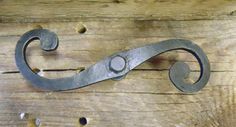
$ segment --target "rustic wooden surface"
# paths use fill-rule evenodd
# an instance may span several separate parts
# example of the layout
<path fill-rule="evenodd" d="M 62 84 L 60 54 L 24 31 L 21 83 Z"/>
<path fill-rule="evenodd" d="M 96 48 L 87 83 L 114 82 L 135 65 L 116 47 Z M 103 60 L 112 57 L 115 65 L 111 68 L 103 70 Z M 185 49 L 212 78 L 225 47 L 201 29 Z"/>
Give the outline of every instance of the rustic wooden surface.
<path fill-rule="evenodd" d="M 37 118 L 41 119 L 41 127 L 80 127 L 79 118 L 84 117 L 88 120 L 87 127 L 183 127 L 236 127 L 236 24 L 236 1 L 232 0 L 137 0 L 54 0 L 50 1 L 46 0 L 25 1 L 11 0 L 0 0 L 0 119 L 0 126 L 6 127 L 23 126 L 34 126 L 33 121 Z M 190 65 L 192 72 L 190 76 L 193 81 L 199 77 L 199 66 L 195 59 L 188 53 L 181 51 L 168 52 L 146 62 L 128 74 L 126 78 L 120 81 L 107 80 L 85 88 L 62 92 L 53 92 L 43 91 L 32 87 L 22 76 L 16 67 L 14 59 L 14 51 L 17 40 L 25 32 L 35 28 L 47 28 L 57 33 L 60 40 L 60 45 L 57 51 L 47 53 L 40 50 L 39 43 L 32 43 L 27 51 L 27 57 L 31 67 L 40 69 L 43 76 L 54 78 L 72 75 L 80 70 L 113 53 L 123 50 L 142 46 L 146 44 L 173 38 L 182 38 L 191 40 L 200 46 L 206 52 L 211 64 L 211 77 L 206 87 L 199 92 L 191 94 L 185 94 L 178 91 L 171 83 L 168 76 L 168 70 L 171 64 L 179 60 L 184 61 Z M 20 120 L 19 115 L 20 111 L 28 113 L 28 119 Z M 85 33 L 83 25 L 86 29 Z"/>

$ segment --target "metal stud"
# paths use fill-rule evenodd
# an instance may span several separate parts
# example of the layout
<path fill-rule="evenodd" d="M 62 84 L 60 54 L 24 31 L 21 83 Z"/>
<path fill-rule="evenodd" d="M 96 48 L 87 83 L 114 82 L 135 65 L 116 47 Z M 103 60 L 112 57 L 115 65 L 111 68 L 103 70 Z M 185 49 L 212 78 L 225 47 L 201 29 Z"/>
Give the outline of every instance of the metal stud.
<path fill-rule="evenodd" d="M 123 71 L 125 69 L 126 65 L 126 61 L 123 57 L 119 56 L 116 56 L 112 58 L 110 62 L 109 66 L 111 70 L 117 73 Z"/>

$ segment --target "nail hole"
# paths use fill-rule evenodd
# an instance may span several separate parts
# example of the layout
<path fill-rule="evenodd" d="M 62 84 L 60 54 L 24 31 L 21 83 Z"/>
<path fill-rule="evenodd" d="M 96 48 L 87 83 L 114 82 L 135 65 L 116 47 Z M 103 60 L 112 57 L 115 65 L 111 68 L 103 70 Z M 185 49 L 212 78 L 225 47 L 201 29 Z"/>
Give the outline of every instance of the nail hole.
<path fill-rule="evenodd" d="M 81 23 L 80 23 L 76 25 L 76 32 L 82 34 L 86 32 L 87 30 L 87 28 L 85 27 L 86 26 Z"/>
<path fill-rule="evenodd" d="M 37 74 L 41 76 L 44 76 L 44 74 L 43 70 L 37 68 L 33 68 L 32 71 Z"/>
<path fill-rule="evenodd" d="M 40 69 L 36 68 L 32 68 L 32 71 L 37 74 L 40 72 Z"/>
<path fill-rule="evenodd" d="M 83 68 L 78 71 L 81 72 L 85 70 L 85 68 Z"/>
<path fill-rule="evenodd" d="M 80 67 L 76 68 L 76 73 L 79 73 L 85 70 L 85 67 Z"/>
<path fill-rule="evenodd" d="M 79 120 L 79 123 L 84 126 L 85 125 L 87 124 L 87 119 L 85 117 L 81 117 Z"/>

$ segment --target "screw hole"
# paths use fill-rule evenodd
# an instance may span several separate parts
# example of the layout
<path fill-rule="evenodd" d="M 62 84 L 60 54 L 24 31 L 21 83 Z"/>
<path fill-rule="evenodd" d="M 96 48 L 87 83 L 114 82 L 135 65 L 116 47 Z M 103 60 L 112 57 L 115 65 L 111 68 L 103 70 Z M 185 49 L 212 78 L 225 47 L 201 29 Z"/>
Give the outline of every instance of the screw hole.
<path fill-rule="evenodd" d="M 87 119 L 85 117 L 81 117 L 79 120 L 79 123 L 84 126 L 85 125 L 87 124 Z"/>
<path fill-rule="evenodd" d="M 37 74 L 41 71 L 40 69 L 36 68 L 32 68 L 32 71 Z"/>
<path fill-rule="evenodd" d="M 85 68 L 82 68 L 78 71 L 81 72 L 85 70 Z"/>
<path fill-rule="evenodd" d="M 37 68 L 33 68 L 32 71 L 37 74 L 41 76 L 44 76 L 44 74 L 43 70 Z"/>
<path fill-rule="evenodd" d="M 85 70 L 85 67 L 79 67 L 76 69 L 76 73 L 79 73 Z"/>
<path fill-rule="evenodd" d="M 76 25 L 76 32 L 82 34 L 84 34 L 87 30 L 86 26 L 81 23 L 80 23 Z"/>

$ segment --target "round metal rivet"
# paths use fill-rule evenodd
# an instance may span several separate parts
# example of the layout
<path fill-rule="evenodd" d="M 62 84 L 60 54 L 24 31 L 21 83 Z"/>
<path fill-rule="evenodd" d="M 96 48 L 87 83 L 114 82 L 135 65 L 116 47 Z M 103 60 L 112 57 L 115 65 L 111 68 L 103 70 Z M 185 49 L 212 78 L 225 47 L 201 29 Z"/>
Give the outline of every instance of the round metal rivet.
<path fill-rule="evenodd" d="M 116 56 L 112 58 L 110 62 L 110 66 L 109 64 L 111 70 L 115 72 L 120 72 L 124 70 L 126 66 L 126 61 L 123 57 L 119 56 Z"/>

